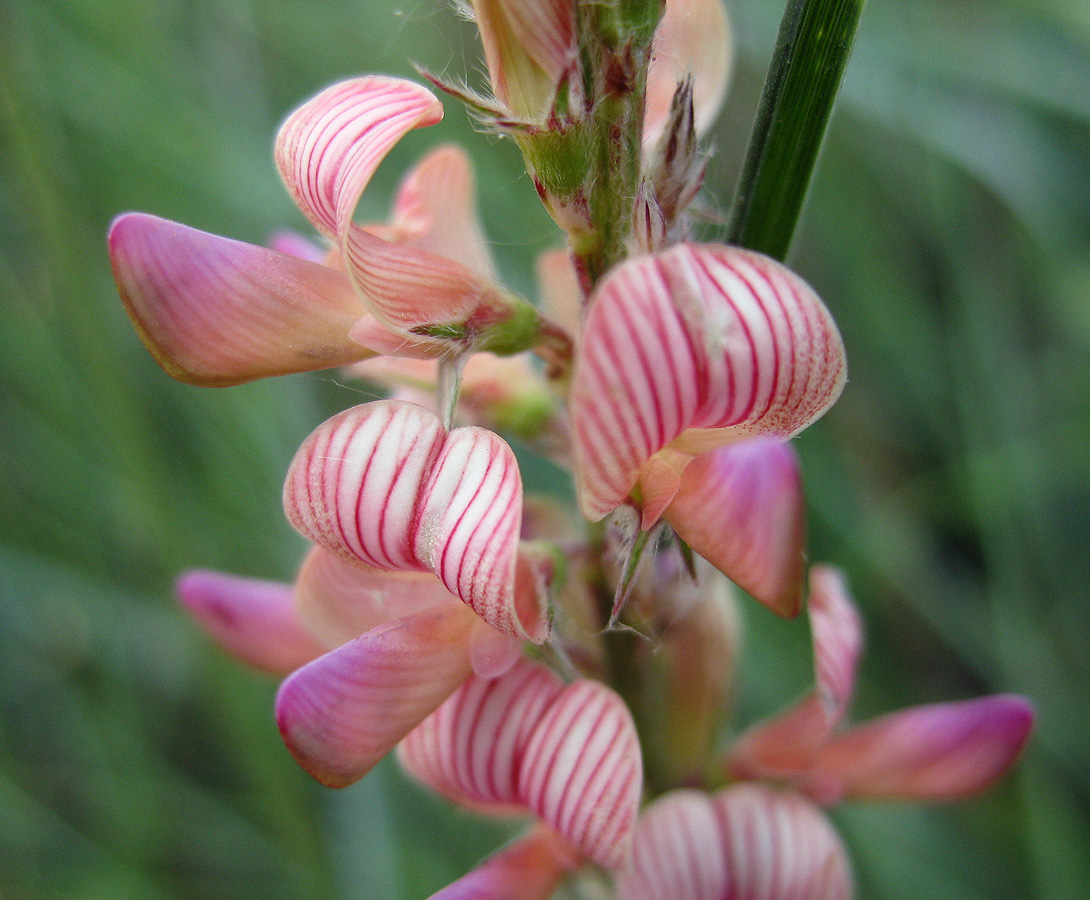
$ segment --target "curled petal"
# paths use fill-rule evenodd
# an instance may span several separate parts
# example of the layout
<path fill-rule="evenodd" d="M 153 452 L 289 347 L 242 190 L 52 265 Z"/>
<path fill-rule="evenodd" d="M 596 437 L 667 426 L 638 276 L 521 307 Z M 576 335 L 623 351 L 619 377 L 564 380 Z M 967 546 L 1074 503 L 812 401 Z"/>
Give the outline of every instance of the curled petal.
<path fill-rule="evenodd" d="M 842 574 L 830 566 L 814 566 L 811 571 L 808 610 L 811 624 L 816 682 L 816 688 L 784 713 L 751 728 L 734 744 L 727 761 L 727 768 L 733 777 L 756 779 L 787 779 L 805 777 L 817 754 L 843 720 L 854 689 L 855 674 L 863 639 L 861 620 L 847 591 Z"/>
<path fill-rule="evenodd" d="M 652 59 L 648 73 L 644 134 L 644 143 L 651 144 L 658 140 L 669 117 L 670 105 L 677 87 L 689 74 L 693 76 L 694 111 L 698 131 L 706 131 L 718 113 L 727 90 L 732 59 L 732 38 L 726 10 L 721 0 L 668 0 L 665 13 L 655 34 Z"/>
<path fill-rule="evenodd" d="M 799 795 L 749 783 L 731 787 L 711 797 L 694 791 L 676 791 L 657 800 L 644 811 L 636 830 L 633 863 L 618 882 L 618 900 L 719 900 L 739 898 L 753 900 L 850 900 L 854 893 L 845 849 L 822 813 Z"/>
<path fill-rule="evenodd" d="M 529 834 L 494 855 L 465 876 L 432 896 L 429 900 L 548 900 L 563 879 L 578 864 L 569 846 L 551 827 L 539 825 Z"/>
<path fill-rule="evenodd" d="M 429 608 L 459 601 L 432 573 L 381 569 L 358 562 L 350 562 L 321 547 L 314 547 L 303 562 L 296 579 L 295 604 L 299 616 L 310 632 L 318 637 L 329 647 L 336 647 L 369 630 L 398 618 L 403 618 Z"/>
<path fill-rule="evenodd" d="M 396 197 L 390 239 L 398 243 L 405 243 L 430 253 L 460 262 L 490 281 L 495 281 L 495 271 L 476 210 L 472 170 L 467 155 L 457 146 L 445 146 L 432 151 L 411 171 L 402 184 Z"/>
<path fill-rule="evenodd" d="M 496 434 L 471 426 L 446 432 L 435 415 L 411 403 L 389 400 L 353 407 L 325 422 L 303 443 L 290 468 L 283 495 L 289 520 L 305 536 L 341 556 L 383 569 L 431 572 L 497 630 L 540 642 L 548 632 L 541 601 L 535 590 L 520 589 L 516 569 L 521 511 L 521 479 L 513 452 Z"/>
<path fill-rule="evenodd" d="M 789 445 L 775 439 L 766 438 L 738 443 L 700 455 L 684 469 L 677 492 L 663 515 L 687 544 L 766 606 L 783 616 L 794 616 L 800 609 L 804 568 L 805 508 L 797 457 Z"/>
<path fill-rule="evenodd" d="M 294 672 L 282 685 L 276 699 L 277 720 L 283 739 L 296 761 L 317 780 L 330 787 L 343 787 L 366 775 L 396 744 L 453 693 L 471 672 L 468 634 L 476 619 L 464 606 L 452 604 L 425 611 L 396 622 L 373 629 Z"/>
<path fill-rule="evenodd" d="M 863 644 L 863 628 L 861 619 L 847 590 L 843 574 L 831 566 L 815 566 L 811 569 L 808 611 L 812 633 L 817 693 L 826 712 L 829 729 L 835 728 L 842 720 L 853 695 L 856 671 Z"/>
<path fill-rule="evenodd" d="M 801 787 L 821 802 L 830 803 L 845 797 L 938 801 L 962 799 L 984 791 L 1009 770 L 1023 747 L 1033 726 L 1033 709 L 1025 699 L 1012 695 L 999 695 L 967 701 L 920 706 L 894 713 L 849 730 L 825 746 L 817 756 Z"/>
<path fill-rule="evenodd" d="M 293 589 L 291 585 L 230 575 L 206 570 L 194 570 L 183 575 L 177 582 L 175 593 L 190 612 L 222 647 L 247 664 L 275 674 L 286 674 L 319 656 L 325 649 L 301 623 L 292 601 Z"/>
<path fill-rule="evenodd" d="M 627 855 L 642 784 L 640 753 L 633 722 L 621 698 L 599 682 L 581 680 L 565 687 L 551 671 L 524 659 L 498 679 L 471 678 L 439 710 L 406 738 L 400 749 L 402 761 L 412 774 L 459 804 L 499 811 L 528 811 L 550 825 L 583 856 L 607 866 L 618 866 Z"/>
<path fill-rule="evenodd" d="M 837 399 L 845 379 L 844 349 L 831 316 L 811 289 L 785 267 L 759 254 L 727 246 L 680 244 L 658 255 L 634 259 L 617 267 L 601 282 L 587 316 L 572 381 L 571 405 L 580 505 L 586 517 L 598 521 L 626 500 L 638 485 L 637 495 L 652 494 L 663 507 L 666 501 L 655 482 L 664 469 L 651 460 L 665 448 L 677 487 L 685 459 L 743 438 L 765 435 L 788 439 L 814 421 Z"/>
<path fill-rule="evenodd" d="M 381 76 L 371 76 L 341 82 L 326 89 L 299 108 L 282 125 L 275 144 L 275 159 L 283 180 L 302 212 L 325 236 L 336 239 L 346 230 L 362 193 L 381 161 L 401 138 L 412 129 L 437 123 L 443 116 L 442 106 L 430 91 L 409 81 Z"/>
<path fill-rule="evenodd" d="M 217 236 L 146 214 L 130 213 L 116 219 L 109 234 L 110 255 L 119 291 L 139 334 L 157 361 L 172 376 L 188 383 L 213 386 L 234 385 L 259 378 L 343 366 L 374 354 L 347 337 L 350 327 L 367 312 L 346 277 L 340 272 L 301 258 Z"/>

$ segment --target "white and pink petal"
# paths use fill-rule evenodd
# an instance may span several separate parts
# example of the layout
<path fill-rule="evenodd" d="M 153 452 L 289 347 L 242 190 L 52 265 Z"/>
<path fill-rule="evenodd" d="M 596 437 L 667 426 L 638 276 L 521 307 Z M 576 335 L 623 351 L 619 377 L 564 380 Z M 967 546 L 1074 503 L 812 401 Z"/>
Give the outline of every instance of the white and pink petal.
<path fill-rule="evenodd" d="M 704 452 L 746 438 L 767 435 L 787 440 L 818 418 L 837 399 L 845 379 L 844 349 L 832 318 L 816 295 L 803 281 L 774 260 L 746 250 L 718 245 L 679 244 L 660 254 L 633 259 L 616 267 L 599 285 L 587 316 L 572 381 L 571 406 L 580 507 L 588 518 L 598 521 L 631 497 L 638 504 L 645 493 L 664 509 L 687 461 Z"/>
<path fill-rule="evenodd" d="M 738 784 L 710 797 L 695 791 L 677 791 L 663 796 L 644 811 L 636 830 L 633 863 L 619 878 L 617 900 L 774 900 L 850 900 L 854 893 L 848 858 L 840 840 L 820 810 L 799 795 L 755 784 Z"/>
<path fill-rule="evenodd" d="M 329 419 L 304 442 L 290 467 L 283 497 L 289 520 L 305 536 L 343 557 L 386 569 L 431 572 L 494 627 L 503 632 L 540 642 L 548 635 L 543 599 L 532 584 L 520 584 L 517 565 L 521 516 L 521 479 L 512 449 L 494 433 L 472 426 L 446 432 L 434 414 L 409 402 L 386 400 L 355 407 Z"/>
<path fill-rule="evenodd" d="M 471 678 L 448 702 L 409 736 L 400 747 L 401 760 L 415 777 L 459 803 L 496 812 L 530 812 L 552 827 L 583 856 L 613 869 L 623 864 L 628 853 L 643 780 L 639 746 L 631 716 L 619 696 L 597 681 L 581 680 L 566 686 L 542 665 L 523 660 L 500 679 Z"/>

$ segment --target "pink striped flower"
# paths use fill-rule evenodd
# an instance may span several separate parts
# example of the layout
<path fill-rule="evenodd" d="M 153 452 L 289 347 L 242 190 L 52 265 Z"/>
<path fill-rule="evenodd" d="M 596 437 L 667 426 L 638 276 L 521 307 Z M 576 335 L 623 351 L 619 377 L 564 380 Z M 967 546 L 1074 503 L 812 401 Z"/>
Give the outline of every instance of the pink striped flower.
<path fill-rule="evenodd" d="M 814 291 L 783 266 L 759 254 L 726 246 L 681 244 L 659 254 L 633 259 L 615 268 L 599 285 L 586 317 L 574 371 L 570 401 L 579 501 L 585 516 L 596 522 L 625 502 L 638 507 L 645 530 L 664 517 L 683 538 L 772 608 L 788 616 L 798 610 L 803 515 L 796 462 L 788 450 L 775 447 L 817 419 L 837 399 L 845 380 L 844 350 L 834 323 Z M 738 442 L 758 436 L 774 440 L 742 449 Z"/>
<path fill-rule="evenodd" d="M 490 679 L 474 676 L 408 736 L 399 747 L 400 760 L 414 776 L 455 803 L 492 814 L 531 815 L 557 833 L 577 861 L 590 860 L 613 870 L 623 866 L 629 855 L 642 784 L 640 749 L 631 717 L 621 697 L 597 681 L 581 680 L 565 685 L 549 668 L 523 659 L 502 676 Z M 571 868 L 573 860 L 554 857 L 552 865 Z M 518 891 L 495 896 L 523 897 Z"/>
<path fill-rule="evenodd" d="M 470 193 L 468 169 L 460 152 L 446 149 L 404 186 L 395 209 L 395 222 L 389 229 L 358 226 L 352 219 L 361 195 L 386 153 L 412 128 L 436 123 L 443 115 L 439 102 L 427 89 L 400 79 L 373 76 L 345 81 L 325 89 L 294 112 L 283 125 L 276 140 L 276 162 L 285 184 L 307 219 L 337 247 L 345 273 L 371 312 L 386 326 L 410 341 L 426 338 L 450 349 L 489 349 L 505 353 L 531 347 L 541 326 L 534 307 L 496 284 L 471 206 L 465 202 Z"/>
<path fill-rule="evenodd" d="M 726 769 L 732 777 L 786 783 L 820 803 L 827 804 L 854 797 L 885 799 L 952 800 L 972 796 L 987 789 L 1011 767 L 1027 740 L 1033 721 L 1033 709 L 1022 697 L 1000 695 L 959 702 L 931 704 L 896 712 L 859 726 L 841 729 L 854 686 L 855 672 L 862 641 L 860 621 L 838 571 L 827 567 L 816 567 L 811 571 L 809 609 L 813 636 L 816 688 L 785 712 L 743 734 L 725 758 Z"/>
<path fill-rule="evenodd" d="M 861 623 L 838 571 L 818 566 L 811 571 L 809 606 L 817 685 L 798 704 L 771 720 L 756 726 L 736 741 L 724 760 L 727 774 L 739 782 L 711 796 L 694 791 L 676 791 L 663 796 L 645 809 L 636 828 L 634 860 L 619 878 L 617 900 L 717 900 L 746 897 L 750 900 L 849 900 L 854 895 L 849 863 L 841 842 L 819 808 L 846 798 L 949 800 L 972 796 L 986 789 L 1009 769 L 1026 741 L 1034 715 L 1022 697 L 1000 696 L 913 708 L 840 731 L 851 698 L 862 641 Z"/>
<path fill-rule="evenodd" d="M 431 92 L 407 81 L 374 76 L 343 82 L 324 91 L 292 115 L 282 127 L 276 143 L 276 159 L 290 193 L 334 250 L 316 255 L 295 240 L 272 249 L 230 240 L 145 214 L 130 213 L 117 218 L 110 231 L 109 248 L 119 292 L 144 342 L 170 375 L 190 383 L 215 386 L 236 384 L 262 377 L 341 366 L 382 354 L 425 356 L 481 347 L 507 351 L 531 346 L 539 325 L 532 307 L 499 287 L 475 211 L 471 172 L 464 152 L 449 146 L 433 151 L 410 173 L 398 192 L 391 225 L 356 226 L 351 217 L 370 178 L 388 152 L 410 129 L 439 122 L 443 109 Z"/>
<path fill-rule="evenodd" d="M 288 749 L 303 768 L 325 785 L 340 787 L 358 780 L 465 681 L 472 671 L 491 677 L 513 666 L 520 652 L 520 642 L 489 627 L 430 573 L 386 571 L 343 560 L 316 546 L 304 561 L 294 585 L 284 585 L 210 572 L 191 572 L 179 580 L 178 593 L 185 605 L 221 645 L 252 666 L 279 674 L 291 673 L 281 686 L 276 703 L 277 721 Z"/>
<path fill-rule="evenodd" d="M 844 845 L 819 809 L 797 794 L 755 784 L 738 784 L 713 795 L 683 789 L 666 794 L 645 808 L 635 831 L 633 862 L 618 879 L 616 900 L 843 900 L 853 897 L 852 879 Z"/>
<path fill-rule="evenodd" d="M 523 483 L 511 448 L 493 432 L 467 425 L 447 432 L 434 414 L 411 403 L 387 399 L 346 410 L 319 426 L 301 446 L 289 469 L 284 491 L 285 510 L 291 523 L 309 539 L 348 560 L 391 571 L 431 572 L 497 631 L 540 642 L 548 635 L 544 606 L 535 590 L 518 588 L 535 580 L 533 568 L 519 552 Z"/>

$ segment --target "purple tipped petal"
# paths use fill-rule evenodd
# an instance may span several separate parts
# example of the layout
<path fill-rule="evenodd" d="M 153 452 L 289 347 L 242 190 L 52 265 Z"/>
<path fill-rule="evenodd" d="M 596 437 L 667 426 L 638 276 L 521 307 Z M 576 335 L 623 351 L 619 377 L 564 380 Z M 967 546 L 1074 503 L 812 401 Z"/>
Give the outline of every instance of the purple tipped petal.
<path fill-rule="evenodd" d="M 325 649 L 300 622 L 292 601 L 293 587 L 289 585 L 196 569 L 182 576 L 176 586 L 177 595 L 190 612 L 222 647 L 247 664 L 275 674 L 286 674 L 320 655 Z"/>
<path fill-rule="evenodd" d="M 499 811 L 520 810 L 531 812 L 553 827 L 584 856 L 609 867 L 621 864 L 628 851 L 642 784 L 640 752 L 632 720 L 622 700 L 598 681 L 578 681 L 565 687 L 554 674 L 540 665 L 523 659 L 500 679 L 472 678 L 401 744 L 401 759 L 412 774 L 458 803 Z"/>
<path fill-rule="evenodd" d="M 571 410 L 581 509 L 588 518 L 598 521 L 622 503 L 639 484 L 638 496 L 658 492 L 654 484 L 644 482 L 642 469 L 665 448 L 672 457 L 690 457 L 746 437 L 766 435 L 787 439 L 818 418 L 838 397 L 845 378 L 844 350 L 834 323 L 818 297 L 802 280 L 770 258 L 737 248 L 714 245 L 680 244 L 660 254 L 631 260 L 615 268 L 600 284 L 586 320 L 572 381 Z"/>
<path fill-rule="evenodd" d="M 617 900 L 835 900 L 849 900 L 853 895 L 852 880 L 844 847 L 823 814 L 799 795 L 750 784 L 733 786 L 711 797 L 694 791 L 674 791 L 651 804 L 642 815 L 635 834 L 633 863 L 618 881 Z"/>
<path fill-rule="evenodd" d="M 437 123 L 443 116 L 442 106 L 430 91 L 411 82 L 389 77 L 373 76 L 345 81 L 325 89 L 294 112 L 280 128 L 275 147 L 276 162 L 286 186 L 307 218 L 326 236 L 336 239 L 346 231 L 361 195 L 381 161 L 404 135 L 414 128 Z"/>
<path fill-rule="evenodd" d="M 450 605 L 416 614 L 407 619 L 374 629 L 299 669 L 282 684 L 276 700 L 277 722 L 284 740 L 296 761 L 317 780 L 331 787 L 345 787 L 362 777 L 405 736 L 451 695 L 471 672 L 467 635 L 476 619 L 463 605 Z"/>
<path fill-rule="evenodd" d="M 798 460 L 790 446 L 776 439 L 759 439 L 728 446 L 700 455 L 684 471 L 677 494 L 663 515 L 682 539 L 745 590 L 778 614 L 789 617 L 800 611 L 804 569 L 805 511 Z"/>
<path fill-rule="evenodd" d="M 1012 695 L 999 695 L 967 701 L 920 706 L 894 713 L 849 730 L 822 749 L 802 786 L 819 801 L 829 803 L 844 797 L 939 801 L 962 799 L 984 791 L 1011 768 L 1030 734 L 1034 718 L 1032 706 L 1023 698 Z"/>
<path fill-rule="evenodd" d="M 548 900 L 564 878 L 575 866 L 574 855 L 570 847 L 548 826 L 538 826 L 531 833 L 505 848 L 462 878 L 433 895 L 429 900 Z"/>
<path fill-rule="evenodd" d="M 518 533 L 521 517 L 521 479 L 513 452 L 496 434 L 473 426 L 445 432 L 435 414 L 411 403 L 389 400 L 354 407 L 325 422 L 303 443 L 289 470 L 283 498 L 289 520 L 305 536 L 341 556 L 383 569 L 434 572 L 446 586 L 498 630 L 540 642 L 548 635 L 542 604 L 516 584 Z"/>
<path fill-rule="evenodd" d="M 130 213 L 116 219 L 109 234 L 109 249 L 119 292 L 141 337 L 157 361 L 171 376 L 189 383 L 212 386 L 233 385 L 263 377 L 343 366 L 374 354 L 348 338 L 348 331 L 367 312 L 344 274 L 308 260 L 210 234 L 149 215 Z"/>

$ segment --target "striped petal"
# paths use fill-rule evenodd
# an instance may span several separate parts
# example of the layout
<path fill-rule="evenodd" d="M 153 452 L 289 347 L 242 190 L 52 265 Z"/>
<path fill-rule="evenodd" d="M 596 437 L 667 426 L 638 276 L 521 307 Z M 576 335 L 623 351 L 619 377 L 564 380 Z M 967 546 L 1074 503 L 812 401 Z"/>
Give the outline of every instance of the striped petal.
<path fill-rule="evenodd" d="M 297 615 L 292 599 L 293 589 L 291 585 L 242 577 L 204 570 L 186 572 L 177 582 L 176 593 L 183 604 L 220 646 L 247 664 L 274 674 L 286 674 L 318 657 L 325 649 L 304 626 Z"/>
<path fill-rule="evenodd" d="M 616 900 L 837 900 L 850 900 L 854 892 L 846 854 L 841 842 L 821 812 L 799 795 L 751 784 L 735 785 L 711 797 L 694 791 L 676 791 L 657 800 L 644 811 L 636 830 L 633 864 L 620 876 Z"/>
<path fill-rule="evenodd" d="M 386 400 L 351 408 L 325 422 L 302 444 L 289 470 L 284 496 L 288 518 L 303 535 L 343 557 L 382 569 L 431 572 L 498 631 L 541 642 L 548 629 L 537 585 L 520 583 L 517 568 L 522 485 L 514 453 L 496 434 L 473 426 L 446 431 L 434 414 L 409 402 Z"/>
<path fill-rule="evenodd" d="M 846 797 L 934 801 L 959 800 L 983 792 L 1007 772 L 1014 763 L 1029 736 L 1034 716 L 1032 706 L 1023 698 L 1012 695 L 999 695 L 967 701 L 919 706 L 891 714 L 849 730 L 822 748 L 800 787 L 820 802 L 831 803 Z"/>
<path fill-rule="evenodd" d="M 648 74 L 644 130 L 644 143 L 651 144 L 658 140 L 669 117 L 670 104 L 678 85 L 691 75 L 693 79 L 694 111 L 698 131 L 706 131 L 717 115 L 727 91 L 732 60 L 732 37 L 726 10 L 721 0 L 668 0 L 665 13 L 656 31 L 653 46 L 653 55 Z"/>
<path fill-rule="evenodd" d="M 314 547 L 303 562 L 296 579 L 294 600 L 298 615 L 307 628 L 329 648 L 336 647 L 380 625 L 441 605 L 459 602 L 433 574 L 426 572 L 380 569 L 358 561 L 350 562 L 322 547 Z"/>
<path fill-rule="evenodd" d="M 811 289 L 789 270 L 769 258 L 737 248 L 715 245 L 680 244 L 660 254 L 631 260 L 615 268 L 600 284 L 587 317 L 572 380 L 571 407 L 580 506 L 587 517 L 597 522 L 635 493 L 652 496 L 664 508 L 669 489 L 677 490 L 685 463 L 699 454 L 746 437 L 765 435 L 788 439 L 818 418 L 837 399 L 846 377 L 843 346 L 831 316 Z M 658 481 L 668 482 L 665 494 Z"/>
<path fill-rule="evenodd" d="M 768 779 L 786 779 L 804 776 L 820 750 L 843 720 L 854 690 L 855 673 L 863 642 L 862 623 L 847 591 L 842 574 L 830 566 L 816 566 L 811 569 L 808 608 L 812 634 L 816 683 L 815 689 L 785 712 L 752 728 L 735 743 L 728 758 L 727 769 L 735 778 Z"/>
<path fill-rule="evenodd" d="M 412 129 L 437 123 L 443 116 L 442 106 L 430 91 L 409 81 L 383 76 L 371 76 L 344 81 L 325 89 L 290 115 L 281 127 L 275 143 L 275 160 L 286 186 L 303 213 L 321 233 L 336 241 L 347 229 L 361 195 L 379 165 L 396 143 Z"/>
<path fill-rule="evenodd" d="M 754 597 L 782 616 L 794 616 L 800 609 L 804 571 L 805 509 L 798 459 L 789 445 L 776 439 L 766 438 L 742 442 L 700 455 L 682 473 L 677 492 L 663 516 L 686 543 Z"/>
<path fill-rule="evenodd" d="M 456 245 L 450 242 L 459 231 L 457 221 L 435 228 L 430 250 L 415 245 L 415 241 L 397 243 L 382 235 L 394 236 L 390 229 L 365 229 L 351 221 L 359 199 L 379 164 L 398 141 L 413 128 L 434 124 L 442 118 L 442 107 L 431 92 L 406 80 L 375 76 L 341 82 L 321 92 L 293 113 L 281 128 L 276 144 L 276 161 L 286 185 L 305 215 L 325 234 L 335 240 L 348 276 L 372 313 L 385 324 L 408 335 L 419 335 L 469 345 L 495 326 L 508 321 L 518 310 L 527 321 L 534 318 L 532 308 L 507 294 L 493 280 L 470 267 L 481 264 L 480 253 L 463 262 L 436 253 L 475 244 L 463 233 Z M 425 170 L 423 186 L 452 192 L 447 196 L 430 200 L 425 208 L 437 214 L 455 209 L 465 221 L 468 185 L 436 183 L 436 175 Z M 410 182 L 408 199 L 402 197 L 400 213 L 421 214 L 420 194 Z"/>
<path fill-rule="evenodd" d="M 402 762 L 414 776 L 459 804 L 497 811 L 529 811 L 551 826 L 583 856 L 610 868 L 620 866 L 627 855 L 643 782 L 639 746 L 631 716 L 620 697 L 599 682 L 583 680 L 564 686 L 554 674 L 539 664 L 524 659 L 500 679 L 471 678 L 447 702 L 404 741 L 400 750 Z"/>
<path fill-rule="evenodd" d="M 217 236 L 146 214 L 130 213 L 116 219 L 109 234 L 109 249 L 118 289 L 137 330 L 153 356 L 171 376 L 188 383 L 210 386 L 233 385 L 263 377 L 343 366 L 374 354 L 347 337 L 350 329 L 367 311 L 343 273 L 298 257 Z"/>
<path fill-rule="evenodd" d="M 494 855 L 458 881 L 432 895 L 431 900 L 548 900 L 564 878 L 576 866 L 570 847 L 549 827 L 539 825 L 527 835 Z"/>
<path fill-rule="evenodd" d="M 368 773 L 399 741 L 447 699 L 472 672 L 468 635 L 476 620 L 466 607 L 453 604 L 425 611 L 396 622 L 373 629 L 297 670 L 282 684 L 276 700 L 277 722 L 286 745 L 297 762 L 319 782 L 335 788 L 349 785 Z"/>

